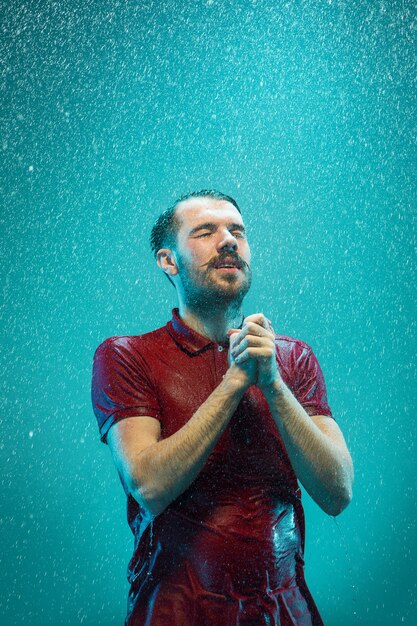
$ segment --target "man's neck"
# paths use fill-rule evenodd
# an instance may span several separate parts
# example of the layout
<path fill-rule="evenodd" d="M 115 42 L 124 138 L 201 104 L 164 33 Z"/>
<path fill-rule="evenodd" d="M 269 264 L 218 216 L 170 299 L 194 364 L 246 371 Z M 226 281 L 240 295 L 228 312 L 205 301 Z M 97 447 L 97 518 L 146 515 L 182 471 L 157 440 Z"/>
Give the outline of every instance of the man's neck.
<path fill-rule="evenodd" d="M 179 304 L 179 314 L 182 320 L 191 328 L 200 334 L 216 342 L 223 342 L 228 338 L 227 331 L 234 328 L 240 328 L 243 320 L 243 316 L 241 307 L 237 308 L 233 305 L 223 309 L 206 311 L 203 312 L 194 310 L 184 304 Z"/>

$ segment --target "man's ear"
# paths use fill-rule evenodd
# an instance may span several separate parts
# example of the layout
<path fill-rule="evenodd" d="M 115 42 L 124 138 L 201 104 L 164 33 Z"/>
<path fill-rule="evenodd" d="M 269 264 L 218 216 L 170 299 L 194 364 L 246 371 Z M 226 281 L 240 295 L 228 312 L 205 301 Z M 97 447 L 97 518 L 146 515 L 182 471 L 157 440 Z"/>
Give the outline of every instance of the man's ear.
<path fill-rule="evenodd" d="M 178 269 L 176 261 L 174 252 L 170 249 L 166 248 L 161 248 L 157 253 L 157 263 L 160 268 L 168 275 L 168 277 L 176 275 L 178 273 Z"/>

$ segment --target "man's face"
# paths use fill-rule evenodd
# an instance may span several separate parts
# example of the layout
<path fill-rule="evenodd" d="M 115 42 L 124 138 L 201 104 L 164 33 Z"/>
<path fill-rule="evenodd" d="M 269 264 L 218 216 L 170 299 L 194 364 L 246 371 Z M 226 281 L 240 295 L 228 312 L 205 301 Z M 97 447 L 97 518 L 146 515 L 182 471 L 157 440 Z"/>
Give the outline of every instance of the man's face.
<path fill-rule="evenodd" d="M 191 198 L 177 206 L 176 215 L 180 225 L 177 235 L 177 243 L 175 253 L 179 275 L 184 293 L 185 301 L 189 303 L 207 303 L 220 300 L 240 304 L 249 289 L 251 282 L 250 251 L 242 218 L 238 210 L 230 202 L 205 197 L 200 198 Z"/>

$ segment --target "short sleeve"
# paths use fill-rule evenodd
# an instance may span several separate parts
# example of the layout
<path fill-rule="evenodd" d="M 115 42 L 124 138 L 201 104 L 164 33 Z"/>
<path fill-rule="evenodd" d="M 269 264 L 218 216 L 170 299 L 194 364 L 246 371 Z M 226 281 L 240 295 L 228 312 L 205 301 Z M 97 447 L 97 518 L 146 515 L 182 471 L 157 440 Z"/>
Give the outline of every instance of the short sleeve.
<path fill-rule="evenodd" d="M 305 351 L 300 359 L 298 375 L 297 398 L 300 403 L 309 415 L 323 415 L 333 417 L 331 410 L 328 403 L 325 381 L 321 368 L 316 357 L 311 348 L 307 347 Z"/>
<path fill-rule="evenodd" d="M 150 378 L 146 363 L 137 350 L 133 349 L 128 337 L 119 337 L 106 340 L 99 346 L 94 354 L 91 391 L 93 410 L 97 419 L 101 441 L 107 443 L 106 437 L 109 429 L 116 422 L 128 417 L 144 415 L 159 419 L 160 415 L 159 406 L 156 392 Z"/>

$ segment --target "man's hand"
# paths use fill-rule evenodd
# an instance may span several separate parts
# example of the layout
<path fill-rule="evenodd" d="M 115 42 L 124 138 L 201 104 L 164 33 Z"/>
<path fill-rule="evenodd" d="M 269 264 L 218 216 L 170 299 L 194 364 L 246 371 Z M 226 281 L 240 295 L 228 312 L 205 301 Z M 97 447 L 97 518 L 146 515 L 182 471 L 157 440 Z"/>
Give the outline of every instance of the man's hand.
<path fill-rule="evenodd" d="M 233 355 L 233 351 L 236 343 L 236 339 L 237 335 L 240 331 L 240 329 L 233 329 L 228 332 L 230 339 L 230 344 L 228 356 L 229 364 L 229 368 L 227 372 L 226 377 L 245 390 L 251 386 L 257 384 L 257 363 L 252 360 L 247 362 L 237 363 Z"/>
<path fill-rule="evenodd" d="M 252 384 L 256 384 L 262 390 L 266 390 L 272 387 L 276 383 L 282 381 L 276 361 L 275 335 L 271 323 L 263 314 L 259 313 L 245 317 L 242 329 L 231 329 L 229 332 L 231 345 L 230 350 L 232 362 L 241 368 L 250 366 L 254 381 Z"/>

